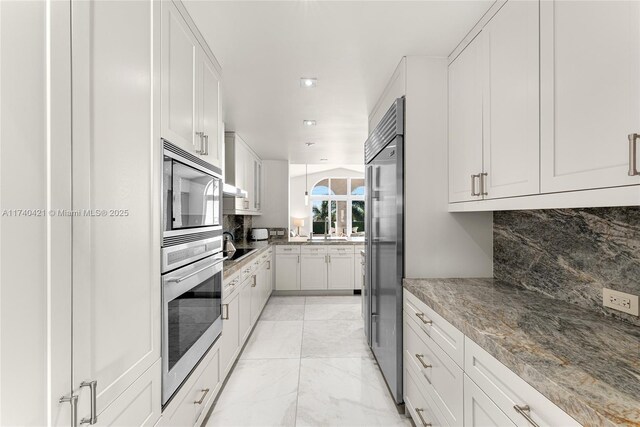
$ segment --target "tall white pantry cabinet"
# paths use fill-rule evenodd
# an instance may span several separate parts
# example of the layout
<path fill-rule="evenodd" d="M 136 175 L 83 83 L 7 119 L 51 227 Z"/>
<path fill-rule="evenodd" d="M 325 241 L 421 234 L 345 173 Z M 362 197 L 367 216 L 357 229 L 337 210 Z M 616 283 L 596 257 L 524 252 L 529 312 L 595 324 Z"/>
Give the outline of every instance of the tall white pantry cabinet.
<path fill-rule="evenodd" d="M 140 0 L 117 2 L 71 0 L 50 2 L 0 2 L 0 337 L 0 425 L 73 425 L 74 405 L 77 409 L 76 423 L 95 415 L 98 425 L 154 425 L 161 416 L 160 334 L 161 330 L 160 221 L 161 137 L 168 137 L 161 126 L 161 79 L 163 15 L 168 8 L 178 13 L 186 13 L 180 3 Z M 191 148 L 213 163 L 221 166 L 223 157 L 219 91 L 220 68 L 198 38 L 199 48 L 207 57 L 194 72 L 202 89 L 193 96 L 197 106 L 194 123 L 210 135 L 209 143 Z M 91 407 L 91 384 L 96 384 L 95 412 Z"/>

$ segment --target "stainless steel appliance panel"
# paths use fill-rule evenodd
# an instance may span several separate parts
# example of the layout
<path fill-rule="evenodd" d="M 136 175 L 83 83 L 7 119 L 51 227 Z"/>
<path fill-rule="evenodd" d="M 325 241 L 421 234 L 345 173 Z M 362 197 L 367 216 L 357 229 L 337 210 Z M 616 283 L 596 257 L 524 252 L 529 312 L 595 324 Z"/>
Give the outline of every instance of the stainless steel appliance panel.
<path fill-rule="evenodd" d="M 366 168 L 366 230 L 365 313 L 365 329 L 370 346 L 396 403 L 400 404 L 403 400 L 402 320 L 402 283 L 404 272 L 404 153 L 403 139 L 404 119 L 404 98 L 398 98 L 365 143 Z"/>
<path fill-rule="evenodd" d="M 163 318 L 162 363 L 163 370 L 162 393 L 162 404 L 166 403 L 185 380 L 210 347 L 220 335 L 222 330 L 222 278 L 223 256 L 213 256 L 191 264 L 163 276 L 162 281 Z"/>

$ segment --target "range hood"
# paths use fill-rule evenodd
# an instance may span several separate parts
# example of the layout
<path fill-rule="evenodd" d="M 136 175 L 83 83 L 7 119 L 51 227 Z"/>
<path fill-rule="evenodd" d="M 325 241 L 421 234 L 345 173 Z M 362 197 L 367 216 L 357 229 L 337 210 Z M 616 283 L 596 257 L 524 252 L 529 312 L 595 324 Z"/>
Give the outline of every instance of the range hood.
<path fill-rule="evenodd" d="M 248 192 L 229 184 L 225 183 L 223 186 L 223 195 L 228 197 L 241 198 L 247 198 L 248 196 Z"/>

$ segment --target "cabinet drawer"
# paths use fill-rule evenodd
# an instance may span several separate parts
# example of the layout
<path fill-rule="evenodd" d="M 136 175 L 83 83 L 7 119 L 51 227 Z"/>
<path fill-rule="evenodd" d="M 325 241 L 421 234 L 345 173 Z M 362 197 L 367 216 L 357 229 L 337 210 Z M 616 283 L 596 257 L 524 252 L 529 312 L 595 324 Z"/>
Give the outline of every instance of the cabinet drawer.
<path fill-rule="evenodd" d="M 511 427 L 515 425 L 481 389 L 466 375 L 464 377 L 464 427 Z"/>
<path fill-rule="evenodd" d="M 224 281 L 223 290 L 223 298 L 226 298 L 234 293 L 239 287 L 242 282 L 242 275 L 240 274 L 236 274 L 229 279 Z"/>
<path fill-rule="evenodd" d="M 298 245 L 279 245 L 277 246 L 276 247 L 276 254 L 299 254 L 300 252 L 300 246 Z"/>
<path fill-rule="evenodd" d="M 518 426 L 526 427 L 530 425 L 522 414 L 517 411 L 515 406 L 524 407 L 529 406 L 529 416 L 540 426 L 579 426 L 580 424 L 496 359 L 470 339 L 466 337 L 465 372 L 510 419 Z"/>
<path fill-rule="evenodd" d="M 326 254 L 327 252 L 327 247 L 325 246 L 302 246 L 301 249 L 301 253 L 304 254 Z"/>
<path fill-rule="evenodd" d="M 196 424 L 202 415 L 206 413 L 213 402 L 220 383 L 219 366 L 219 347 L 211 350 L 215 352 L 203 372 L 197 380 L 193 390 L 195 395 L 194 399 L 191 403 L 195 411 L 195 418 Z"/>
<path fill-rule="evenodd" d="M 419 382 L 414 377 L 412 370 L 405 368 L 404 383 L 404 398 L 406 407 L 414 423 L 418 427 L 447 427 L 447 424 L 442 421 L 442 416 L 438 412 L 430 399 L 424 395 L 419 386 Z"/>
<path fill-rule="evenodd" d="M 447 423 L 452 426 L 462 425 L 463 419 L 463 371 L 433 340 L 421 333 L 416 323 L 409 319 L 405 312 L 404 317 L 404 359 L 406 368 L 413 370 L 424 393 L 431 397 Z"/>
<path fill-rule="evenodd" d="M 461 367 L 463 367 L 464 361 L 464 334 L 439 315 L 433 310 L 408 291 L 404 290 L 404 312 L 407 313 L 410 319 L 419 325 L 421 332 L 427 335 L 434 341 Z"/>
<path fill-rule="evenodd" d="M 192 426 L 196 424 L 198 418 L 202 415 L 202 411 L 209 408 L 218 389 L 220 383 L 219 378 L 219 345 L 215 344 L 204 357 L 182 386 L 164 409 L 162 419 L 160 425 L 181 427 Z M 201 405 L 197 405 L 195 402 L 200 400 L 203 395 L 203 390 L 210 388 Z"/>
<path fill-rule="evenodd" d="M 354 252 L 354 247 L 351 245 L 343 245 L 341 246 L 328 246 L 327 249 L 328 253 L 337 254 L 353 254 Z"/>

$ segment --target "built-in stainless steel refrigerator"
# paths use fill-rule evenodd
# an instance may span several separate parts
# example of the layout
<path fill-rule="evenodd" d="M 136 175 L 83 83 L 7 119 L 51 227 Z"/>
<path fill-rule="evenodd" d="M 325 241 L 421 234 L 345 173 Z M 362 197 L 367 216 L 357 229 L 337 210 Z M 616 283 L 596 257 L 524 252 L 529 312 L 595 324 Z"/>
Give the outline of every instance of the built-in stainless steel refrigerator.
<path fill-rule="evenodd" d="M 395 401 L 399 404 L 403 402 L 402 323 L 402 282 L 404 271 L 404 249 L 403 245 L 404 227 L 404 154 L 403 145 L 404 123 L 404 98 L 399 98 L 393 104 L 373 131 L 365 143 L 366 185 L 366 241 L 365 328 L 368 341 Z"/>

